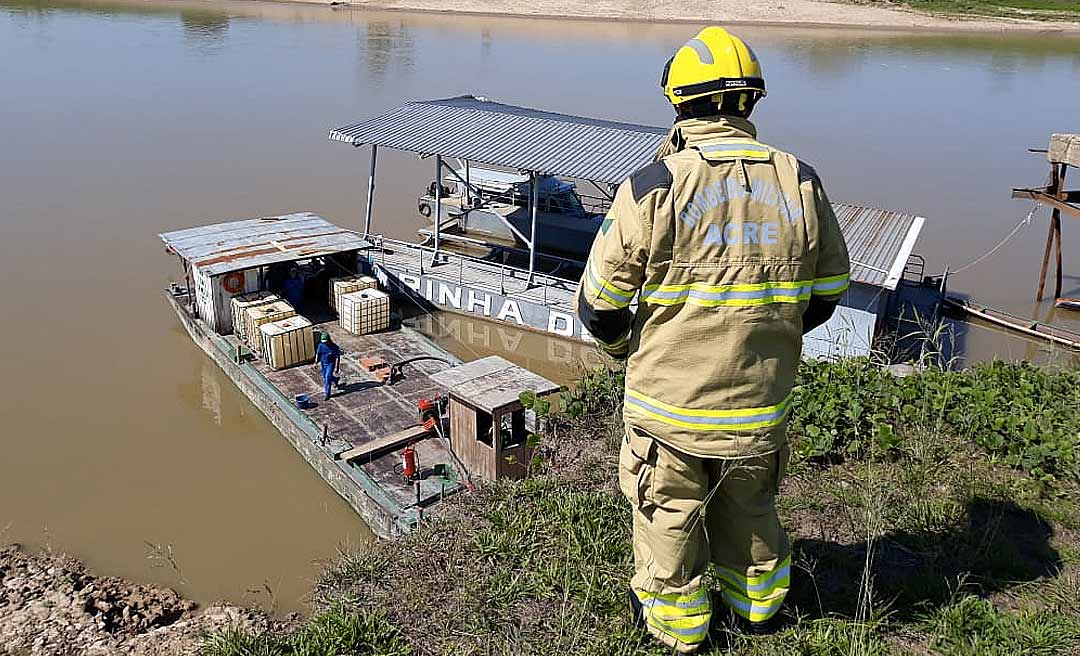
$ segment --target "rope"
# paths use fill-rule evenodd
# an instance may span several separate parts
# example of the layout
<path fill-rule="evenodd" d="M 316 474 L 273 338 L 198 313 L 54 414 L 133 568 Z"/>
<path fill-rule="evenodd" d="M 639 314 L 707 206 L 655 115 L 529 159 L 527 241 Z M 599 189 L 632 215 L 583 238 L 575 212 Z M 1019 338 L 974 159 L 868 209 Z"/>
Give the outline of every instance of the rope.
<path fill-rule="evenodd" d="M 1028 213 L 1004 238 L 988 251 L 974 260 L 950 273 L 954 274 L 958 274 L 980 263 L 994 254 L 1018 233 L 1021 228 L 1031 223 L 1035 213 L 1042 204 L 1037 201 Z"/>

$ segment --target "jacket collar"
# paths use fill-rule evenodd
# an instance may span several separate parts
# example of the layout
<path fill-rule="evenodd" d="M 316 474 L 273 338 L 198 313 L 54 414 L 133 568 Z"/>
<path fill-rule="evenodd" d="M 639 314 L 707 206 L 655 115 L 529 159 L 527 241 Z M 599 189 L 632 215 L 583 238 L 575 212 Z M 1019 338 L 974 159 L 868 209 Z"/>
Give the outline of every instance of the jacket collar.
<path fill-rule="evenodd" d="M 709 117 L 686 119 L 676 121 L 669 132 L 668 137 L 657 154 L 657 159 L 699 144 L 726 138 L 734 138 L 755 139 L 757 132 L 753 123 L 746 119 L 718 115 Z"/>

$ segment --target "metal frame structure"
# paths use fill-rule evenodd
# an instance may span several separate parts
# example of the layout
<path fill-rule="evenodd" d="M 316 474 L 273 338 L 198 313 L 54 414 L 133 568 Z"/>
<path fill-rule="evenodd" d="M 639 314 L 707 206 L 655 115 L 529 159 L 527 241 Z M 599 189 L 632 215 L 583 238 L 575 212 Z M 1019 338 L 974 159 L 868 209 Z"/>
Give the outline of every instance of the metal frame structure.
<path fill-rule="evenodd" d="M 1011 197 L 1031 200 L 1050 206 L 1052 211 L 1036 297 L 1037 302 L 1043 300 L 1051 250 L 1056 245 L 1056 268 L 1054 300 L 1061 298 L 1063 273 L 1062 258 L 1061 213 L 1065 212 L 1080 220 L 1080 190 L 1065 191 L 1064 184 L 1068 166 L 1077 166 L 1080 161 L 1080 135 L 1052 135 L 1050 150 L 1031 149 L 1031 152 L 1048 153 L 1050 172 L 1046 186 L 1039 188 L 1014 188 Z"/>
<path fill-rule="evenodd" d="M 518 171 L 529 176 L 529 236 L 525 235 L 503 216 L 496 216 L 528 249 L 528 281 L 536 281 L 540 177 L 549 174 L 589 183 L 611 200 L 615 187 L 652 160 L 668 134 L 664 128 L 567 115 L 498 103 L 476 96 L 462 96 L 454 98 L 410 102 L 359 122 L 329 131 L 329 139 L 357 146 L 369 145 L 371 155 L 364 235 L 371 235 L 379 147 L 387 147 L 436 159 L 432 266 L 442 262 L 443 241 L 458 240 L 458 236 L 442 235 L 443 168 L 465 185 L 467 205 L 472 206 L 472 193 L 477 191 L 469 182 L 469 163 L 474 162 Z M 852 205 L 833 204 L 849 242 L 854 270 L 866 283 L 896 289 L 925 219 L 913 215 Z M 465 179 L 451 166 L 444 165 L 446 157 L 460 161 Z M 475 240 L 497 249 L 511 250 L 504 245 Z"/>
<path fill-rule="evenodd" d="M 343 141 L 357 147 L 370 145 L 370 164 L 364 235 L 371 235 L 379 146 L 418 153 L 421 158 L 435 157 L 434 265 L 438 263 L 441 246 L 442 184 L 446 157 L 459 160 L 465 172 L 465 180 L 451 167 L 446 167 L 453 176 L 464 183 L 468 201 L 473 190 L 469 180 L 470 161 L 514 169 L 529 176 L 528 212 L 530 220 L 529 235 L 525 235 L 501 215 L 497 218 L 529 248 L 529 281 L 535 278 L 537 257 L 537 235 L 540 177 L 547 175 L 563 176 L 590 183 L 610 199 L 614 188 L 633 172 L 650 161 L 665 137 L 667 131 L 661 128 L 567 115 L 496 103 L 475 95 L 437 100 L 411 102 L 364 121 L 330 131 L 330 140 Z"/>
<path fill-rule="evenodd" d="M 510 221 L 498 214 L 494 215 L 515 235 L 525 243 L 529 252 L 529 265 L 530 283 L 534 277 L 536 261 L 537 226 L 539 199 L 539 177 L 544 174 L 534 171 L 525 171 L 529 176 L 530 191 L 528 202 L 528 212 L 530 216 L 530 235 L 526 238 Z M 437 264 L 441 241 L 441 222 L 443 170 L 446 166 L 442 155 L 435 154 L 435 210 L 433 220 L 433 231 L 435 248 L 431 265 Z M 376 185 L 378 145 L 370 145 L 371 163 L 369 172 L 368 193 L 365 209 L 365 221 L 364 236 L 370 236 L 371 230 L 374 196 Z M 465 186 L 467 200 L 472 190 L 468 175 L 470 160 L 463 160 L 466 177 L 462 178 L 451 168 L 446 169 Z M 599 189 L 602 189 L 594 181 L 588 181 Z M 364 144 L 353 144 L 358 148 Z"/>

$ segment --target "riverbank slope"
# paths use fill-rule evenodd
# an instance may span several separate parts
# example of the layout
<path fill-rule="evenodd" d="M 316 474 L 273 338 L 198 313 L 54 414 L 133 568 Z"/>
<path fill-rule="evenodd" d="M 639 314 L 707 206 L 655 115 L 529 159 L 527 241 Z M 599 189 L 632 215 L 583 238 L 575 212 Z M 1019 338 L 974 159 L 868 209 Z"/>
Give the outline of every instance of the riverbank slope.
<path fill-rule="evenodd" d="M 778 509 L 793 542 L 792 588 L 774 636 L 748 636 L 717 612 L 706 656 L 746 656 L 939 654 L 946 656 L 1033 654 L 1066 656 L 1080 651 L 1080 466 L 1080 369 L 1052 374 L 1024 364 L 992 363 L 961 372 L 932 369 L 900 378 L 862 359 L 835 363 L 807 362 L 800 369 L 790 433 L 793 450 Z M 215 636 L 206 645 L 206 656 L 321 654 L 556 656 L 566 654 L 617 656 L 668 654 L 630 624 L 625 588 L 632 569 L 629 507 L 615 486 L 622 386 L 620 374 L 600 371 L 587 376 L 575 392 L 565 392 L 563 410 L 533 406 L 550 421 L 540 440 L 542 462 L 528 480 L 487 485 L 477 494 L 459 497 L 445 516 L 400 539 L 343 559 L 326 573 L 314 594 L 320 613 L 299 632 L 288 634 L 234 632 Z M 323 648 L 308 651 L 314 634 Z M 715 596 L 721 580 L 708 577 Z M 327 612 L 341 628 L 328 627 Z"/>
<path fill-rule="evenodd" d="M 780 499 L 779 514 L 793 541 L 792 587 L 775 636 L 749 636 L 717 615 L 707 656 L 783 656 L 827 654 L 982 656 L 1027 653 L 1055 656 L 1080 653 L 1080 399 L 1080 369 L 1046 372 L 1025 364 L 990 363 L 961 372 L 932 369 L 898 378 L 863 359 L 833 363 L 807 362 L 800 368 L 790 431 L 792 457 Z M 275 624 L 258 611 L 216 606 L 200 612 L 170 591 L 91 576 L 76 562 L 47 554 L 31 557 L 12 547 L 0 551 L 0 653 L 41 654 L 196 654 L 204 656 L 355 656 L 518 655 L 661 656 L 666 653 L 630 624 L 624 600 L 631 569 L 630 510 L 615 485 L 623 382 L 621 374 L 598 369 L 564 394 L 561 409 L 524 399 L 548 421 L 530 479 L 493 484 L 451 500 L 445 514 L 403 538 L 343 557 L 327 570 L 315 589 L 312 616 Z"/>
<path fill-rule="evenodd" d="M 774 0 L 766 2 L 751 0 L 699 0 L 644 2 L 633 0 L 599 0 L 587 3 L 564 0 L 358 0 L 341 3 L 346 6 L 361 9 L 579 19 L 595 19 L 650 22 L 683 22 L 696 24 L 818 26 L 906 30 L 953 31 L 992 31 L 1080 32 L 1080 4 L 1047 0 L 1050 10 L 1015 8 L 1006 3 L 994 4 L 977 2 L 925 4 L 933 13 L 918 11 L 904 5 L 885 2 L 831 2 L 816 0 Z M 324 4 L 327 0 L 288 0 Z M 1040 6 L 1037 0 L 1027 6 Z"/>
<path fill-rule="evenodd" d="M 31 553 L 16 545 L 0 546 L 0 654 L 27 655 L 66 654 L 92 656 L 123 654 L 134 656 L 180 656 L 198 654 L 202 636 L 208 632 L 238 630 L 257 632 L 288 630 L 290 623 L 272 621 L 261 611 L 225 604 L 214 604 L 202 609 L 170 589 L 130 582 L 116 577 L 99 577 L 89 572 L 83 563 L 67 555 L 51 552 Z"/>

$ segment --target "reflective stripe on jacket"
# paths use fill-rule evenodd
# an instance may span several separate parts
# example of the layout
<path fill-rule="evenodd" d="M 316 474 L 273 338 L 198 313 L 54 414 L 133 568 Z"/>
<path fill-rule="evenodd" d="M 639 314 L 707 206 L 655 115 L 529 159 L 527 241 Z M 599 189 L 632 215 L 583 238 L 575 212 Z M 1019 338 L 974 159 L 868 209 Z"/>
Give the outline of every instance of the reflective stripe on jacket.
<path fill-rule="evenodd" d="M 803 314 L 812 298 L 835 300 L 848 288 L 849 258 L 839 225 L 815 171 L 794 157 L 757 141 L 755 127 L 747 120 L 720 117 L 678 121 L 657 160 L 622 184 L 593 246 L 578 292 L 578 311 L 598 343 L 614 357 L 628 357 L 625 421 L 686 452 L 703 456 L 742 457 L 775 452 L 784 439 L 794 377 L 801 351 Z M 636 297 L 636 313 L 629 308 Z"/>

